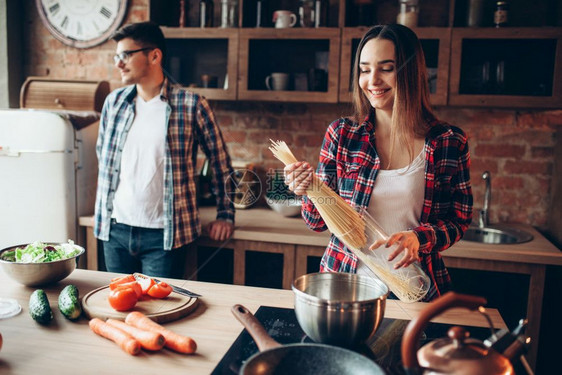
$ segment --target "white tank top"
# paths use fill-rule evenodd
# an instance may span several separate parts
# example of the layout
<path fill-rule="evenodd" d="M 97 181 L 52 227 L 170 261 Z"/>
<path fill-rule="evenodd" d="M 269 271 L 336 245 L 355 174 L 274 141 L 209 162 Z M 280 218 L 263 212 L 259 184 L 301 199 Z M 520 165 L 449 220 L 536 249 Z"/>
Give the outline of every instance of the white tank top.
<path fill-rule="evenodd" d="M 425 187 L 425 160 L 424 147 L 422 150 L 409 166 L 400 169 L 390 170 L 379 170 L 375 182 L 367 211 L 378 222 L 388 235 L 411 228 L 419 226 L 424 199 Z"/>
<path fill-rule="evenodd" d="M 163 211 L 164 173 L 166 138 L 166 109 L 167 105 L 158 95 L 147 102 L 137 95 L 136 101 L 135 116 L 124 145 L 121 159 L 119 184 L 115 194 L 113 216 L 118 222 L 132 226 L 147 228 L 164 228 Z"/>

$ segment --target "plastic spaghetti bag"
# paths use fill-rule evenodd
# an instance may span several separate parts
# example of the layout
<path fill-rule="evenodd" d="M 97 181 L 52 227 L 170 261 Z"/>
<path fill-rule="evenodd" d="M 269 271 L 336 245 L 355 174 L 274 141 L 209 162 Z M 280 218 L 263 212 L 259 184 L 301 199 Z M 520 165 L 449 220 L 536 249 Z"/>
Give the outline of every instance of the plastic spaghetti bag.
<path fill-rule="evenodd" d="M 413 263 L 406 267 L 402 267 L 398 269 L 394 269 L 394 265 L 403 257 L 400 254 L 391 261 L 388 260 L 389 255 L 395 250 L 398 245 L 396 244 L 388 248 L 383 245 L 373 250 L 368 249 L 376 240 L 381 239 L 386 241 L 389 237 L 371 215 L 363 208 L 359 207 L 355 207 L 364 224 L 363 230 L 366 240 L 363 246 L 357 247 L 358 242 L 352 238 L 358 235 L 353 231 L 337 236 L 348 248 L 354 252 L 357 256 L 377 278 L 384 282 L 389 288 L 401 301 L 409 303 L 418 301 L 425 297 L 431 286 L 431 282 L 428 276 L 421 268 L 418 262 Z"/>

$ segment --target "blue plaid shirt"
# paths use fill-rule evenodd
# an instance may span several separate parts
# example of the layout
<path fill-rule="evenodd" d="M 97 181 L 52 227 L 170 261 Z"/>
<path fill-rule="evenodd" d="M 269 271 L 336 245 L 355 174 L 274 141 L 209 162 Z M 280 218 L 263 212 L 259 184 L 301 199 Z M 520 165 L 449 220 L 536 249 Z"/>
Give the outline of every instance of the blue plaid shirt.
<path fill-rule="evenodd" d="M 205 98 L 173 85 L 166 78 L 159 97 L 168 104 L 166 115 L 167 138 L 164 180 L 164 238 L 163 249 L 169 250 L 191 243 L 201 234 L 201 227 L 197 206 L 195 177 L 198 146 L 200 146 L 209 160 L 213 170 L 214 191 L 217 198 L 217 219 L 234 222 L 234 206 L 228 195 L 232 187 L 228 178 L 233 171 L 225 143 L 212 111 Z M 131 85 L 114 91 L 106 98 L 102 112 L 96 150 L 99 163 L 99 169 L 96 199 L 94 235 L 98 238 L 107 242 L 109 235 L 114 195 L 119 183 L 119 168 L 124 144 L 135 115 L 135 98 L 137 94 L 136 85 Z"/>
<path fill-rule="evenodd" d="M 472 195 L 469 172 L 470 158 L 467 137 L 461 129 L 436 120 L 430 123 L 430 128 L 425 140 L 425 194 L 420 221 L 421 225 L 412 230 L 417 234 L 420 244 L 419 255 L 421 259 L 420 265 L 430 278 L 433 285 L 425 300 L 431 300 L 450 289 L 451 280 L 440 253 L 461 239 L 472 218 Z M 380 159 L 374 146 L 376 133 L 372 118 L 368 118 L 361 125 L 346 118 L 336 120 L 328 127 L 320 154 L 317 175 L 347 201 L 357 206 L 368 208 L 375 179 L 380 168 Z M 356 272 L 357 257 L 339 240 L 333 234 L 319 266 L 322 272 Z M 310 200 L 304 197 L 302 214 L 308 226 L 315 231 L 327 230 L 326 224 Z"/>

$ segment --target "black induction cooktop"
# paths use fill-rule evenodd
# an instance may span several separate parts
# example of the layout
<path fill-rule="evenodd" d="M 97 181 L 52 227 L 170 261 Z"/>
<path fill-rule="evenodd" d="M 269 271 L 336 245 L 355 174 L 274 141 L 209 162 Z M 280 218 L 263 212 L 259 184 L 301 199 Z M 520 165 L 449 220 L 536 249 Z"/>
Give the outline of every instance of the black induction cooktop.
<path fill-rule="evenodd" d="M 403 333 L 409 321 L 397 319 L 384 318 L 374 337 L 365 344 L 355 350 L 373 360 L 389 375 L 405 373 L 402 367 L 400 350 Z M 280 308 L 261 306 L 254 315 L 262 323 L 269 335 L 279 343 L 284 344 L 307 342 L 312 342 L 300 328 L 293 309 Z M 227 375 L 238 374 L 243 362 L 259 350 L 250 335 L 241 327 L 242 331 L 230 348 L 213 371 L 212 375 Z M 420 346 L 435 339 L 446 337 L 448 329 L 453 325 L 434 323 L 429 323 L 422 336 Z M 471 337 L 483 340 L 489 337 L 491 333 L 489 328 L 475 327 L 463 327 L 469 332 Z"/>

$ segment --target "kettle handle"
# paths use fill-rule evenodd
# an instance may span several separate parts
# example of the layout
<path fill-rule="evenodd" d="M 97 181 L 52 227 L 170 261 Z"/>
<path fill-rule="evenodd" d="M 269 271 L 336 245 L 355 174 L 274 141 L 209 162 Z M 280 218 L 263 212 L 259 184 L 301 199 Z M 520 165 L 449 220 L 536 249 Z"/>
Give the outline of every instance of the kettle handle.
<path fill-rule="evenodd" d="M 488 302 L 485 298 L 481 297 L 466 295 L 453 292 L 448 292 L 437 299 L 422 310 L 415 318 L 411 320 L 405 330 L 402 342 L 401 349 L 403 366 L 407 373 L 417 373 L 419 369 L 419 363 L 417 359 L 417 355 L 418 345 L 421 334 L 430 320 L 451 308 L 463 307 L 471 310 L 475 310 L 479 307 L 484 305 Z"/>

